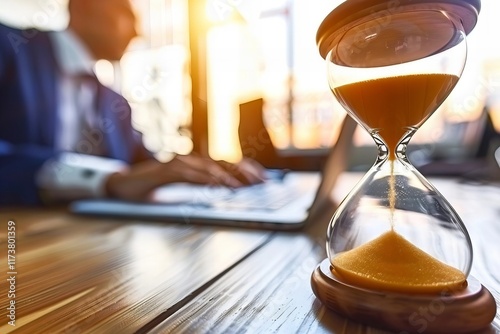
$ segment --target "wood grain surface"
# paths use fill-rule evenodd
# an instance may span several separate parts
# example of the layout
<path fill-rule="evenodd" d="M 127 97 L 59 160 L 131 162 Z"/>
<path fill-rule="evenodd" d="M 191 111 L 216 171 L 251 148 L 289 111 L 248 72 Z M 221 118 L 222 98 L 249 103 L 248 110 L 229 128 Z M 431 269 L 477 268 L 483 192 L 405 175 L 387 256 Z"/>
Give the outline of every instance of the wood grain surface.
<path fill-rule="evenodd" d="M 324 307 L 315 297 L 311 289 L 310 281 L 313 270 L 325 257 L 324 248 L 326 225 L 324 221 L 311 226 L 302 234 L 278 234 L 234 270 L 229 272 L 216 283 L 207 289 L 198 297 L 160 324 L 152 333 L 350 333 L 385 334 L 390 332 L 360 324 L 340 316 Z M 485 334 L 500 333 L 500 280 L 500 243 L 500 190 L 499 186 L 469 184 L 447 180 L 433 180 L 436 187 L 455 207 L 469 228 L 475 252 L 472 272 L 479 281 L 488 288 L 496 300 L 497 306 L 497 315 L 490 327 L 478 333 Z M 334 195 L 336 203 L 343 198 L 359 178 L 359 174 L 342 178 Z M 395 332 L 402 334 L 406 331 Z"/>
<path fill-rule="evenodd" d="M 8 219 L 14 221 L 19 228 L 16 243 L 16 327 L 7 324 L 7 287 L 3 283 L 0 298 L 1 333 L 131 333 L 155 321 L 156 317 L 166 317 L 195 292 L 219 277 L 268 239 L 270 232 L 248 231 L 193 226 L 146 224 L 139 222 L 122 223 L 114 220 L 79 218 L 60 212 L 33 211 L 28 213 L 18 212 L 0 215 L 0 220 L 6 232 Z M 6 256 L 7 252 L 5 234 L 2 230 L 0 255 L 3 271 L 7 272 Z"/>
<path fill-rule="evenodd" d="M 77 217 L 61 209 L 30 210 L 22 209 L 1 209 L 0 217 L 0 333 L 110 333 L 387 333 L 343 318 L 325 308 L 313 294 L 310 283 L 311 273 L 325 257 L 325 236 L 329 213 L 302 231 L 291 233 L 126 220 Z M 450 200 L 467 225 L 474 247 L 474 261 L 472 273 L 496 298 L 497 307 L 500 300 L 500 187 L 496 185 L 479 185 L 436 180 L 435 185 Z M 16 222 L 15 241 L 16 247 L 15 274 L 16 327 L 9 325 L 7 270 L 8 221 Z M 336 197 L 343 198 L 359 176 L 345 176 L 336 191 Z M 500 333 L 500 317 L 498 313 L 488 333 Z"/>

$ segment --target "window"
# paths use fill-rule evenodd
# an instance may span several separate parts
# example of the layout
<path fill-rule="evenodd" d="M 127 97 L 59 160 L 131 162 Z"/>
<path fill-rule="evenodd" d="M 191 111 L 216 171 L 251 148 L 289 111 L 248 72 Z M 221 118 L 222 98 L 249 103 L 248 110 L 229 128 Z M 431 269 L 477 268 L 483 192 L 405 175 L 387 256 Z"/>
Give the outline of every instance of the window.
<path fill-rule="evenodd" d="M 189 153 L 193 148 L 190 130 L 191 118 L 191 81 L 189 75 L 187 4 L 182 0 L 135 0 L 134 4 L 139 14 L 141 36 L 133 41 L 128 50 L 120 62 L 120 77 L 121 91 L 130 103 L 133 110 L 133 126 L 142 132 L 145 146 L 154 153 L 161 160 L 167 160 L 172 153 Z"/>
<path fill-rule="evenodd" d="M 315 42 L 316 31 L 323 18 L 342 1 L 322 2 L 312 2 L 304 0 L 280 0 L 250 3 L 239 0 L 207 0 L 207 15 L 212 18 L 207 40 L 208 127 L 210 154 L 215 158 L 237 160 L 240 155 L 236 132 L 238 121 L 238 104 L 258 94 L 265 98 L 264 119 L 275 146 L 284 151 L 305 151 L 317 149 L 325 149 L 333 143 L 339 123 L 345 112 L 335 100 L 328 87 L 323 59 L 319 55 Z M 498 21 L 493 13 L 498 13 L 500 5 L 493 0 L 483 0 L 478 25 L 469 37 L 469 60 L 461 81 L 449 98 L 417 133 L 411 144 L 418 147 L 415 157 L 423 161 L 433 154 L 447 158 L 464 148 L 456 139 L 463 132 L 478 131 L 473 122 L 479 123 L 484 116 L 483 109 L 488 94 L 491 102 L 499 101 L 500 83 L 498 79 L 500 52 L 499 45 L 488 40 L 491 31 L 498 31 Z M 355 141 L 358 146 L 374 147 L 372 140 L 363 130 L 356 133 Z M 500 123 L 498 113 L 499 107 L 491 108 L 491 115 L 496 124 Z"/>
<path fill-rule="evenodd" d="M 145 145 L 161 159 L 167 159 L 170 152 L 187 153 L 193 149 L 202 153 L 208 153 L 214 158 L 235 161 L 241 157 L 237 133 L 239 104 L 258 97 L 264 97 L 264 120 L 275 146 L 282 151 L 323 151 L 331 145 L 345 111 L 335 100 L 328 87 L 323 60 L 319 55 L 315 42 L 316 29 L 323 19 L 340 1 L 277 0 L 257 1 L 235 0 L 132 0 L 139 14 L 143 36 L 134 41 L 119 65 L 101 61 L 97 65 L 98 76 L 107 84 L 122 92 L 132 105 L 134 126 L 144 133 Z M 470 35 L 468 65 L 456 89 L 434 116 L 417 133 L 411 144 L 422 144 L 424 155 L 432 154 L 438 149 L 445 153 L 454 140 L 454 135 L 463 125 L 476 121 L 483 116 L 483 106 L 489 102 L 490 115 L 498 132 L 500 126 L 500 45 L 492 40 L 492 33 L 500 30 L 496 15 L 500 10 L 500 3 L 496 0 L 483 0 L 478 25 Z M 0 6 L 5 9 L 0 14 L 0 20 L 19 26 L 33 26 L 45 29 L 63 29 L 67 23 L 66 0 L 0 0 Z M 365 131 L 359 131 L 355 139 L 358 146 L 375 147 Z"/>

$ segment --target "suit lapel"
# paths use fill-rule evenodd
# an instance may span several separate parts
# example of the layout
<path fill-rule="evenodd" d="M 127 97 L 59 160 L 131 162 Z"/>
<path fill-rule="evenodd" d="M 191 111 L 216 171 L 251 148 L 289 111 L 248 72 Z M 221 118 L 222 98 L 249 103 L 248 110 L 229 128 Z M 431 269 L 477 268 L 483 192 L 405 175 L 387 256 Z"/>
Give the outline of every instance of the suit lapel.
<path fill-rule="evenodd" d="M 110 156 L 127 162 L 131 162 L 133 153 L 134 143 L 132 136 L 133 132 L 131 124 L 131 110 L 127 101 L 120 95 L 99 83 L 98 84 L 98 91 L 97 106 L 99 118 L 99 126 L 106 139 Z"/>
<path fill-rule="evenodd" d="M 55 60 L 54 49 L 46 32 L 39 32 L 35 42 L 33 41 L 34 50 L 30 53 L 33 57 L 32 61 L 36 67 L 34 72 L 38 74 L 33 83 L 35 86 L 33 92 L 36 96 L 32 100 L 38 102 L 32 107 L 37 110 L 33 113 L 36 117 L 38 127 L 39 139 L 44 145 L 54 147 L 55 143 L 55 126 L 57 123 L 57 113 L 60 112 L 58 100 L 57 76 L 60 71 Z"/>

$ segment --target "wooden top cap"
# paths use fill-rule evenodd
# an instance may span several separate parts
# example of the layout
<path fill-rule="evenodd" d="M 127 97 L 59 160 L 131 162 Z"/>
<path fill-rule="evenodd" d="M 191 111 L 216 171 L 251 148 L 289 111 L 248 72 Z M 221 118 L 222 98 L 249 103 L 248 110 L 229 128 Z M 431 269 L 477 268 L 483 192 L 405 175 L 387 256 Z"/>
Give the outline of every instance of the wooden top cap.
<path fill-rule="evenodd" d="M 341 35 L 350 27 L 364 18 L 371 16 L 384 22 L 384 18 L 393 13 L 400 13 L 405 11 L 430 9 L 439 10 L 443 10 L 461 19 L 466 34 L 470 33 L 476 24 L 481 5 L 480 0 L 347 0 L 330 12 L 323 21 L 318 29 L 316 39 L 320 54 L 324 59 L 337 42 Z"/>

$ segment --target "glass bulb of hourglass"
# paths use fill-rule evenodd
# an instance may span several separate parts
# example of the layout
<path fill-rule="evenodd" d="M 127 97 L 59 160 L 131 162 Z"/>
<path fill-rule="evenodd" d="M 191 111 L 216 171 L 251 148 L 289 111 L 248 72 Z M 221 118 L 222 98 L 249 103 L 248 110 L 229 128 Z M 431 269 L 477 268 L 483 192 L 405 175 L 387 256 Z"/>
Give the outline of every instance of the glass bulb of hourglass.
<path fill-rule="evenodd" d="M 467 54 L 464 29 L 460 20 L 438 7 L 432 9 L 432 2 L 423 7 L 392 12 L 383 20 L 377 15 L 368 15 L 341 29 L 326 58 L 329 84 L 334 95 L 347 111 L 373 138 L 378 148 L 378 156 L 374 165 L 344 200 L 332 218 L 327 233 L 327 252 L 334 271 L 348 283 L 368 288 L 401 292 L 428 293 L 463 287 L 472 263 L 472 248 L 469 236 L 460 218 L 448 202 L 411 164 L 406 155 L 406 148 L 412 136 L 442 103 L 457 83 L 464 67 Z"/>

